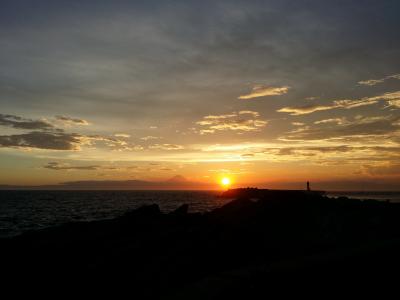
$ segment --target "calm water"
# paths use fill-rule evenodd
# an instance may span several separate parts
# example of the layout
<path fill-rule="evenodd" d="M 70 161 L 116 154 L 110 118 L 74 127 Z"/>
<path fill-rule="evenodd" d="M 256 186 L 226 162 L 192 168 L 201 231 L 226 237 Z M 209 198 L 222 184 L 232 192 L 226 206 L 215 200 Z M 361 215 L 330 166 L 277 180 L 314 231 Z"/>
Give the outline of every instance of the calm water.
<path fill-rule="evenodd" d="M 173 210 L 183 203 L 189 204 L 191 212 L 200 212 L 210 210 L 222 205 L 231 200 L 218 198 L 220 192 L 214 191 L 0 191 L 0 237 L 13 236 L 28 230 L 34 230 L 73 221 L 89 221 L 113 218 L 121 215 L 127 211 L 143 205 L 157 203 L 163 211 L 167 212 Z M 400 202 L 400 192 L 330 192 L 326 195 L 335 197 L 346 196 L 353 198 L 364 199 L 390 200 L 394 202 Z"/>
<path fill-rule="evenodd" d="M 73 221 L 88 221 L 112 218 L 119 216 L 127 211 L 143 205 L 156 203 L 160 206 L 161 210 L 167 212 L 173 210 L 183 203 L 190 204 L 190 211 L 195 212 L 207 211 L 222 205 L 229 200 L 216 197 L 221 193 L 214 191 L 0 191 L 0 237 L 11 236 L 19 234 L 27 230 L 43 228 Z"/>

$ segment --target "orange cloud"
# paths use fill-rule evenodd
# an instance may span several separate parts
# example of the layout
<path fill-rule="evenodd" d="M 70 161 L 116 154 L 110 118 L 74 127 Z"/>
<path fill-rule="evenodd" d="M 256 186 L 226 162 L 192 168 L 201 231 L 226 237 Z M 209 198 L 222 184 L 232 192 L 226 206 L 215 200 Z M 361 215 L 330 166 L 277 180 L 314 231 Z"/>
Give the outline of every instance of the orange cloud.
<path fill-rule="evenodd" d="M 274 96 L 286 94 L 290 88 L 289 86 L 276 87 L 268 86 L 256 86 L 254 87 L 253 87 L 251 92 L 247 94 L 239 96 L 238 99 L 249 99 L 261 97 L 270 96 Z"/>

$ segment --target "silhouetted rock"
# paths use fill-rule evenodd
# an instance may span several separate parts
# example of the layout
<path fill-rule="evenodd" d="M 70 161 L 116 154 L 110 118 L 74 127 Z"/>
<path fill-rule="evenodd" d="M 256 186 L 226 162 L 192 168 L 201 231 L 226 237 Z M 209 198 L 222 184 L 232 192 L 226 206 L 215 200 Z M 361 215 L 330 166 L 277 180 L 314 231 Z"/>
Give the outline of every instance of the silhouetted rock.
<path fill-rule="evenodd" d="M 183 204 L 176 209 L 169 214 L 181 216 L 183 215 L 186 215 L 188 213 L 189 205 L 187 204 Z"/>
<path fill-rule="evenodd" d="M 124 214 L 124 217 L 128 218 L 133 217 L 148 217 L 157 216 L 161 215 L 161 211 L 158 205 L 156 204 L 152 204 L 150 205 L 145 205 L 138 208 L 134 210 L 128 212 Z"/>

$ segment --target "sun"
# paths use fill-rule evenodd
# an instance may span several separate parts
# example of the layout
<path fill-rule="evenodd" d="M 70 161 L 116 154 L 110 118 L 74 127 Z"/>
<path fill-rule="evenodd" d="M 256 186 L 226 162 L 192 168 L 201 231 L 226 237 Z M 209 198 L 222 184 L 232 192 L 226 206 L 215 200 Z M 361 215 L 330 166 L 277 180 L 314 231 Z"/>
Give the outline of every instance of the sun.
<path fill-rule="evenodd" d="M 223 177 L 221 180 L 222 187 L 223 186 L 228 187 L 231 183 L 231 179 L 227 177 Z"/>

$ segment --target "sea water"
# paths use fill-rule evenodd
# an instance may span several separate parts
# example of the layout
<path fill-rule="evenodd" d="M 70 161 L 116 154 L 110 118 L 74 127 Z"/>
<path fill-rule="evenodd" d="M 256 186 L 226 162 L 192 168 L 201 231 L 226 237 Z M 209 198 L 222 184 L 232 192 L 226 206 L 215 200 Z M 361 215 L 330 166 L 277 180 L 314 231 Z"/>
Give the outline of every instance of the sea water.
<path fill-rule="evenodd" d="M 0 237 L 14 236 L 28 230 L 34 230 L 76 221 L 90 221 L 114 218 L 120 216 L 126 212 L 144 205 L 157 203 L 162 211 L 167 212 L 174 210 L 183 203 L 189 204 L 189 212 L 204 212 L 220 206 L 230 200 L 217 197 L 222 193 L 217 191 L 0 191 Z"/>

